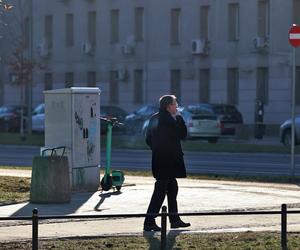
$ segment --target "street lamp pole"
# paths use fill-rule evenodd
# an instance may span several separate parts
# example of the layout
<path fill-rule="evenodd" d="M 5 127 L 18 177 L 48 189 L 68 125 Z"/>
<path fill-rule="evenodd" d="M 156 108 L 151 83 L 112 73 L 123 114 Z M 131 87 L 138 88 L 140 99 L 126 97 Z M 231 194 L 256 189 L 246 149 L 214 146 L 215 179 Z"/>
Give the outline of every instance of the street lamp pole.
<path fill-rule="evenodd" d="M 291 175 L 290 173 L 292 180 L 295 176 L 295 161 L 294 157 L 295 153 L 295 114 L 295 76 L 296 54 L 296 49 L 294 46 L 293 51 L 293 57 L 292 82 L 292 88 L 291 95 L 292 105 L 291 120 L 292 118 L 291 127 Z"/>
<path fill-rule="evenodd" d="M 31 120 L 32 114 L 32 89 L 33 77 L 32 66 L 28 77 L 27 95 L 28 97 L 28 110 L 27 115 L 28 113 L 27 127 L 27 131 L 28 135 L 31 135 L 32 133 L 32 118 Z M 29 53 L 29 58 L 31 65 L 33 62 L 33 0 L 30 0 L 29 3 L 29 14 L 30 26 L 29 31 L 30 29 Z"/>

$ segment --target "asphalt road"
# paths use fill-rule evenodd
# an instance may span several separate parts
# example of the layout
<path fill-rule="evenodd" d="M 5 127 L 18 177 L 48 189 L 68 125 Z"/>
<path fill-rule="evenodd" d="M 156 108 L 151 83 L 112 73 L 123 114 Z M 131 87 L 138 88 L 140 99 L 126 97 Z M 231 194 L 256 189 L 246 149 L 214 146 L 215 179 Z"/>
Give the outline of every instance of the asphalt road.
<path fill-rule="evenodd" d="M 269 176 L 278 175 L 290 175 L 290 155 L 286 154 L 273 154 L 222 153 L 185 152 L 185 160 L 188 173 L 204 173 L 217 174 L 240 175 L 265 175 Z M 146 170 L 150 170 L 151 158 L 151 152 L 148 150 L 119 150 L 112 150 L 112 168 L 117 169 Z M 15 166 L 31 166 L 33 157 L 39 154 L 39 147 L 29 146 L 20 146 L 0 145 L 0 165 Z M 295 174 L 300 176 L 300 156 L 295 156 Z M 105 153 L 104 150 L 101 154 L 101 166 L 105 167 Z"/>

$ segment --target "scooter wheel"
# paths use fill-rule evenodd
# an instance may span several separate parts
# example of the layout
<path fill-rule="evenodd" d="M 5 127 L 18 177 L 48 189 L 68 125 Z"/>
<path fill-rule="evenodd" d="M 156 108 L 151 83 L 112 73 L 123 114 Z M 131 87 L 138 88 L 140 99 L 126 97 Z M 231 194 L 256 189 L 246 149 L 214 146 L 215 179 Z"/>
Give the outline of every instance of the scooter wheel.
<path fill-rule="evenodd" d="M 120 191 L 122 186 L 116 186 L 117 191 Z"/>
<path fill-rule="evenodd" d="M 106 182 L 104 177 L 103 177 L 100 184 L 101 184 L 101 186 L 102 190 L 107 191 L 112 188 L 112 177 L 110 176 L 106 176 Z"/>

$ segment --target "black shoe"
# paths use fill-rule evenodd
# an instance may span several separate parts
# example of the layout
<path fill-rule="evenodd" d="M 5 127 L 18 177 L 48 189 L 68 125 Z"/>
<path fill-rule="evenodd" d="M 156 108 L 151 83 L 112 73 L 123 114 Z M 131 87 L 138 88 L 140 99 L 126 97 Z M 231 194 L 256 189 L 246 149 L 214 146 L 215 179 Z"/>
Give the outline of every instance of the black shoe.
<path fill-rule="evenodd" d="M 190 223 L 186 223 L 181 220 L 178 221 L 174 222 L 171 223 L 171 227 L 172 229 L 177 228 L 184 227 L 182 228 L 187 227 L 191 226 L 191 224 Z"/>
<path fill-rule="evenodd" d="M 147 231 L 161 231 L 161 228 L 154 223 L 155 224 L 144 224 L 144 229 L 142 230 Z"/>

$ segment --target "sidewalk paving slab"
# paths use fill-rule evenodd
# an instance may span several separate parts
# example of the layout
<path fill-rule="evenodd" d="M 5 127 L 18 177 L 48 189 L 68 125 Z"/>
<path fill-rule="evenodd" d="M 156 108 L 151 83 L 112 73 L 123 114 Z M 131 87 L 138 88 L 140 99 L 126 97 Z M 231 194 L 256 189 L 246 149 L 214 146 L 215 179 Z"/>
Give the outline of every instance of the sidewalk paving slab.
<path fill-rule="evenodd" d="M 235 211 L 280 210 L 281 204 L 286 203 L 289 209 L 300 209 L 300 186 L 292 184 L 281 184 L 225 181 L 182 179 L 178 179 L 179 188 L 178 199 L 179 212 L 200 212 Z M 57 215 L 96 215 L 145 213 L 153 191 L 154 179 L 151 177 L 125 176 L 125 183 L 120 193 L 111 191 L 106 192 L 80 193 L 73 193 L 71 202 L 63 204 L 33 204 L 29 202 L 4 206 L 0 206 L 0 217 L 31 216 L 34 208 L 38 209 L 40 216 Z M 39 238 L 46 238 L 73 237 L 80 236 L 135 235 L 143 235 L 142 228 L 143 224 L 143 218 L 120 218 L 116 219 L 89 219 L 39 220 Z M 191 222 L 192 226 L 184 230 L 169 230 L 183 233 L 210 232 L 266 231 L 280 231 L 280 215 L 260 215 L 246 216 L 207 216 L 203 217 L 197 216 L 184 217 L 183 220 Z M 0 241 L 27 239 L 31 239 L 31 221 L 19 221 L 9 220 L 0 222 Z M 288 231 L 300 231 L 300 215 L 288 215 Z M 20 174 L 30 176 L 30 171 L 24 170 L 20 172 L 15 171 L 15 175 Z M 0 175 L 13 175 L 12 172 L 0 170 Z"/>

